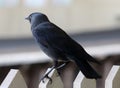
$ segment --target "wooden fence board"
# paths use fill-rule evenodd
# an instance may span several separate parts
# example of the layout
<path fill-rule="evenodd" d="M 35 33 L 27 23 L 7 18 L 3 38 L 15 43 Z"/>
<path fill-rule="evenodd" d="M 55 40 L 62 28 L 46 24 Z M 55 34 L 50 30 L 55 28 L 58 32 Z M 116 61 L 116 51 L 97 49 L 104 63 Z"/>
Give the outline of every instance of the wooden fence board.
<path fill-rule="evenodd" d="M 105 88 L 120 88 L 120 66 L 114 65 L 111 69 L 105 81 Z"/>
<path fill-rule="evenodd" d="M 45 78 L 44 82 L 45 81 L 43 84 L 42 80 L 39 85 L 39 88 L 64 88 L 62 81 L 60 77 L 55 69 L 53 69 L 48 76 L 52 79 L 52 84 L 50 80 Z M 46 73 L 51 69 L 49 68 Z"/>
<path fill-rule="evenodd" d="M 21 74 L 19 70 L 17 70 L 11 69 L 10 71 L 2 83 L 0 87 L 1 88 L 27 88 L 27 86 L 24 79 Z"/>
<path fill-rule="evenodd" d="M 85 78 L 83 74 L 80 72 L 79 72 L 74 82 L 73 87 L 74 88 L 96 88 L 96 80 L 94 79 L 89 79 Z"/>

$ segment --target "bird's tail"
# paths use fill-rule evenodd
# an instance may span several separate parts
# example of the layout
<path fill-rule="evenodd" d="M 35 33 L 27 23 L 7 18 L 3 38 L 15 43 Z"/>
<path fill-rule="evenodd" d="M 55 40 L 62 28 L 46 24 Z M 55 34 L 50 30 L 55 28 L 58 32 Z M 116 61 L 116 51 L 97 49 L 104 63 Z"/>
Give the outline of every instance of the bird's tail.
<path fill-rule="evenodd" d="M 87 61 L 81 61 L 77 60 L 76 63 L 78 67 L 79 67 L 81 71 L 85 76 L 86 78 L 97 79 L 102 77 L 91 67 Z"/>

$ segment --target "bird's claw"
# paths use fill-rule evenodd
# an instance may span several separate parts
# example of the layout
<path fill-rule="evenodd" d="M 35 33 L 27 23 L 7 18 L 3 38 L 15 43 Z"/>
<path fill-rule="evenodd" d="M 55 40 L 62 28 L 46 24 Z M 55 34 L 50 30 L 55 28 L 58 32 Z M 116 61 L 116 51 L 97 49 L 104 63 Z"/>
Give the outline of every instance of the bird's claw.
<path fill-rule="evenodd" d="M 49 74 L 47 74 L 41 78 L 41 80 L 44 84 L 45 83 L 44 79 L 46 78 L 50 80 L 50 83 L 52 83 L 52 79 L 47 75 Z"/>

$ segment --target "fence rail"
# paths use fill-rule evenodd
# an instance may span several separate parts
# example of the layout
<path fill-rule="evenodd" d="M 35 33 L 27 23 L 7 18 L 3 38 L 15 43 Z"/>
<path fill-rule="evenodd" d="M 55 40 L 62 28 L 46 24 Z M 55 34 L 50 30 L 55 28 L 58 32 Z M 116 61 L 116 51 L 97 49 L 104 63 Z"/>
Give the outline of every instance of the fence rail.
<path fill-rule="evenodd" d="M 85 78 L 83 74 L 80 71 L 78 74 L 76 78 L 73 83 L 73 88 L 119 88 L 120 86 L 120 66 L 116 65 L 113 65 L 104 81 L 105 85 L 100 87 L 99 83 L 101 82 L 99 81 L 94 80 L 96 79 L 89 79 Z M 22 75 L 19 70 L 15 69 L 11 69 L 10 72 L 9 72 L 0 86 L 0 88 L 28 88 L 26 83 Z M 49 74 L 49 78 L 50 76 L 52 80 L 52 84 L 49 79 L 45 79 L 44 81 L 46 82 L 44 83 L 41 81 L 39 84 L 38 88 L 64 88 L 64 85 L 60 77 L 55 69 Z M 49 68 L 46 72 L 47 72 L 51 69 Z M 99 87 L 97 86 L 98 84 L 99 86 Z"/>

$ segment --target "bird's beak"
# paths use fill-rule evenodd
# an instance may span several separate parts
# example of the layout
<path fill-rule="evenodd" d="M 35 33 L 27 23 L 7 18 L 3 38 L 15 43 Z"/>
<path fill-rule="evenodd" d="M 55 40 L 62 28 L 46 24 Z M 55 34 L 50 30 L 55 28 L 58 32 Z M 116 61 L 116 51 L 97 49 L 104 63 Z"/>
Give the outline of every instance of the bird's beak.
<path fill-rule="evenodd" d="M 24 18 L 27 20 L 29 20 L 29 17 Z"/>

